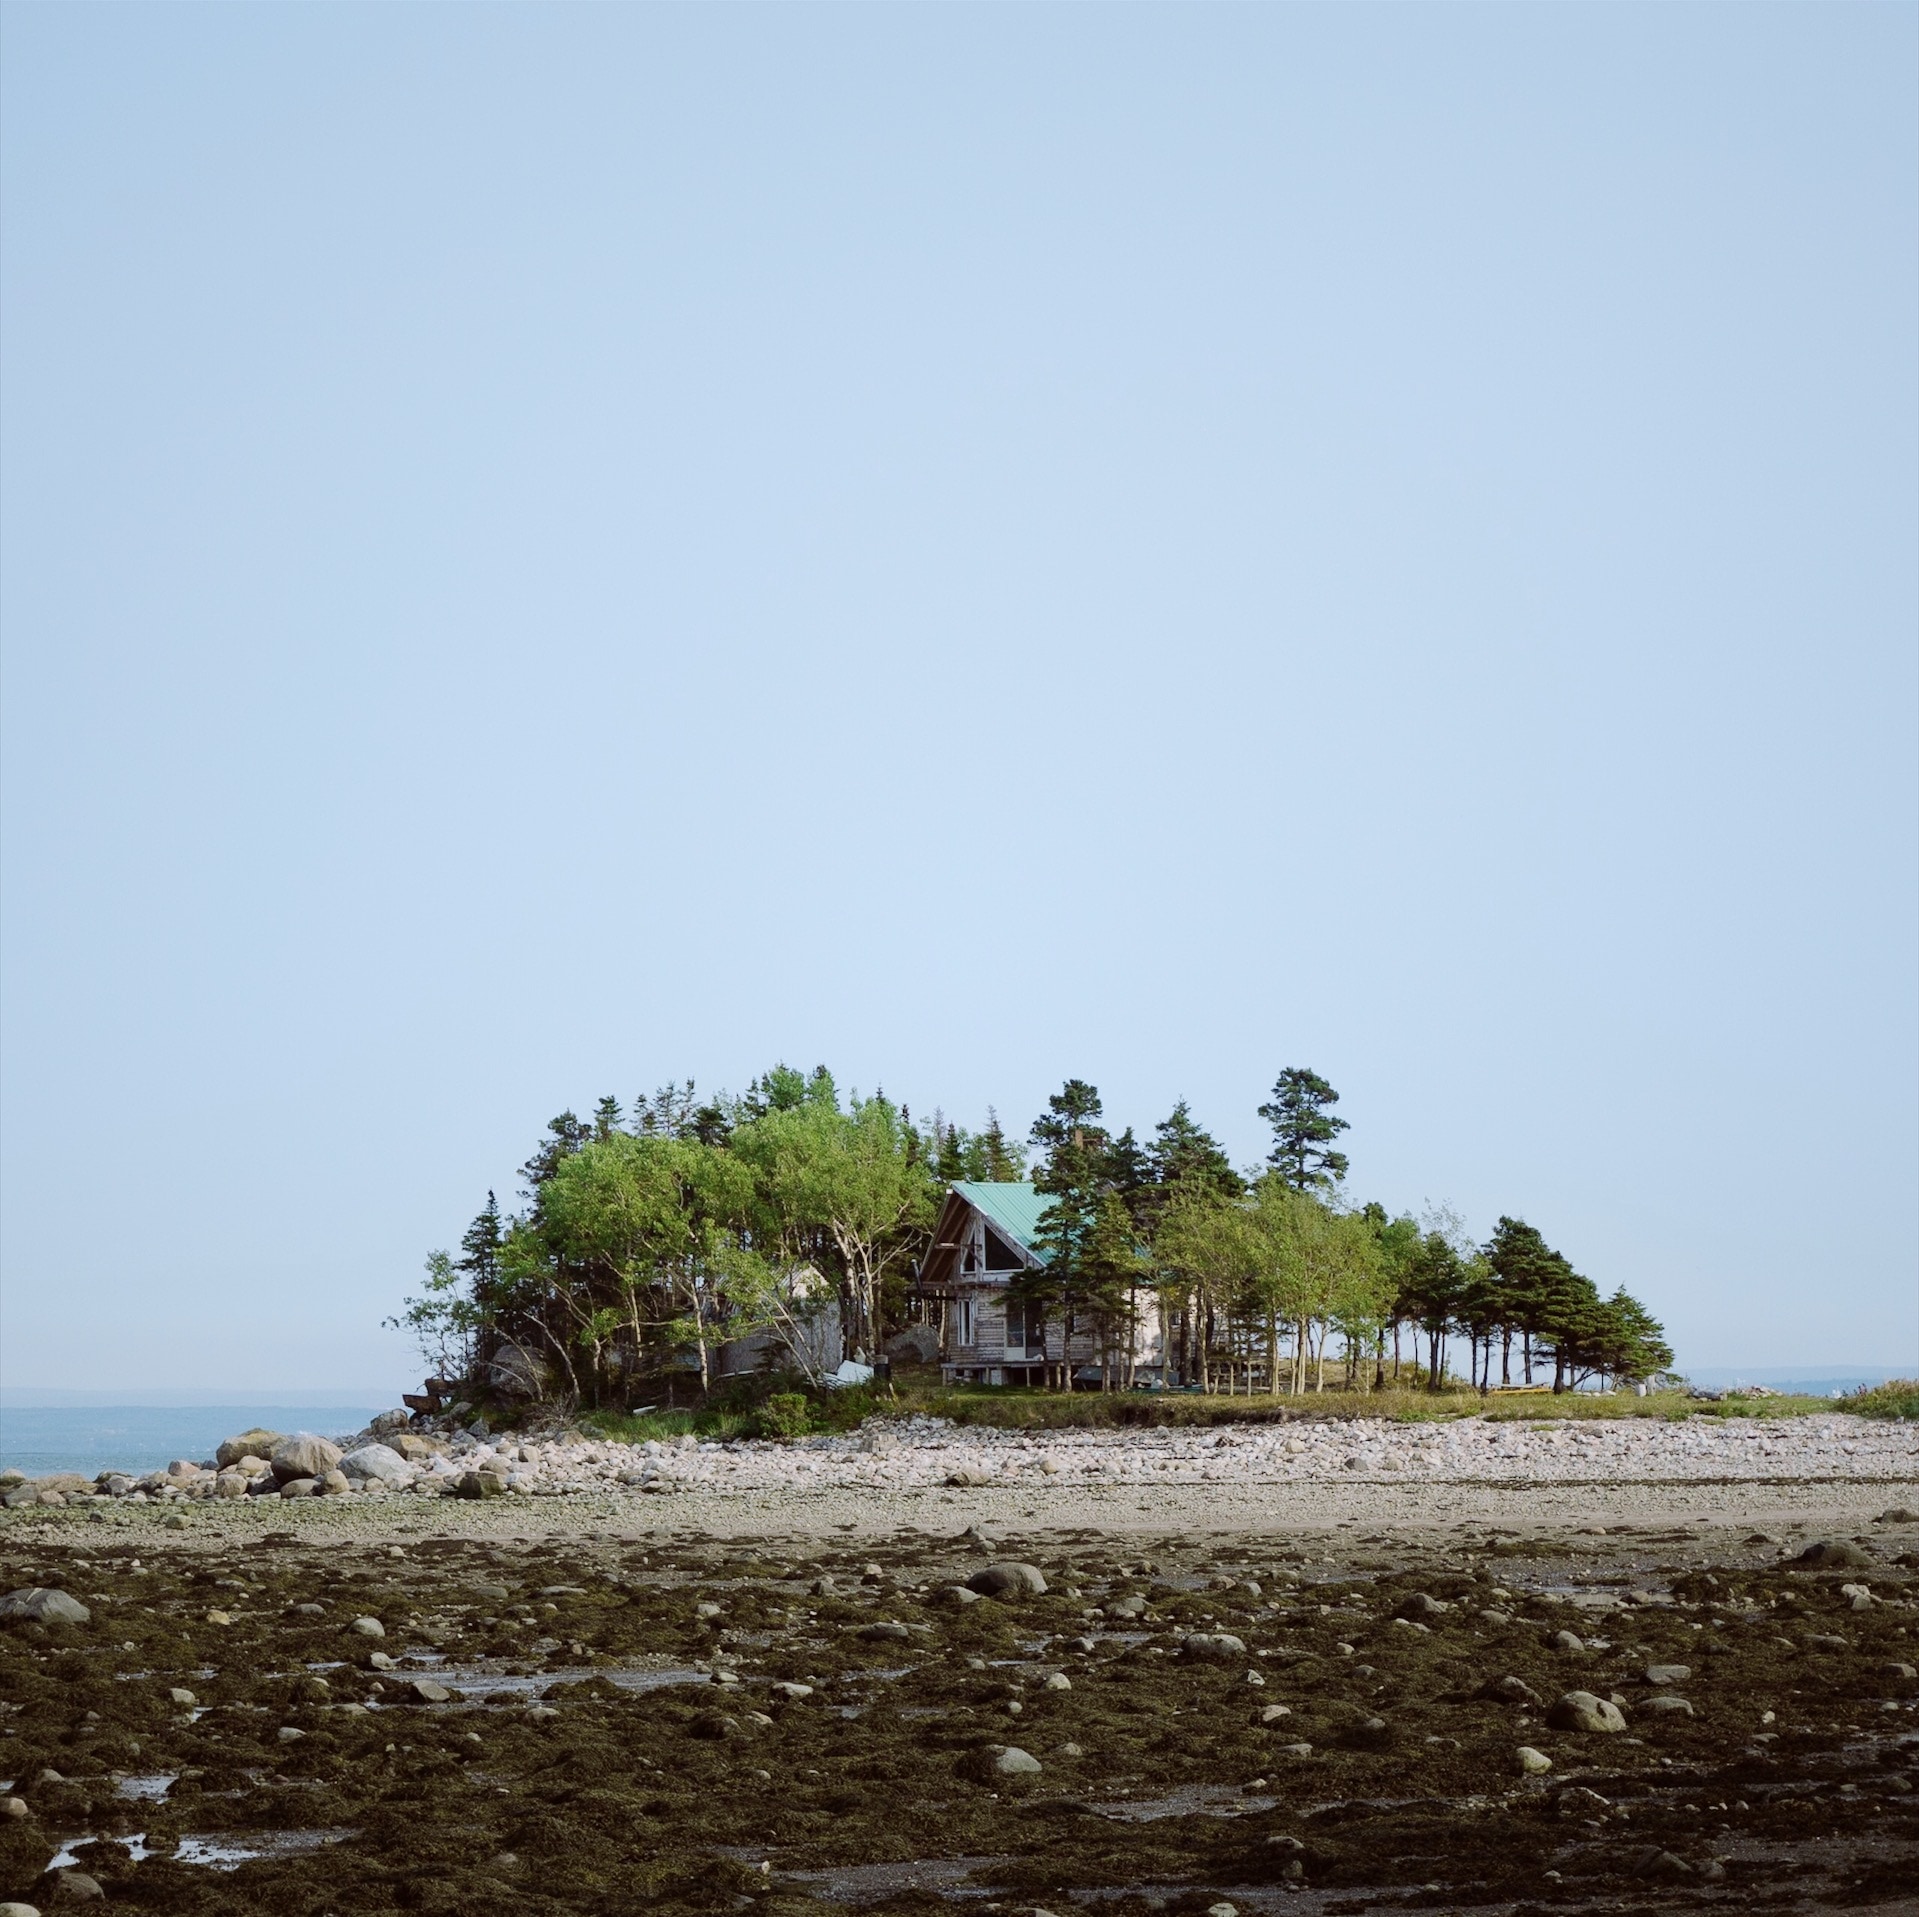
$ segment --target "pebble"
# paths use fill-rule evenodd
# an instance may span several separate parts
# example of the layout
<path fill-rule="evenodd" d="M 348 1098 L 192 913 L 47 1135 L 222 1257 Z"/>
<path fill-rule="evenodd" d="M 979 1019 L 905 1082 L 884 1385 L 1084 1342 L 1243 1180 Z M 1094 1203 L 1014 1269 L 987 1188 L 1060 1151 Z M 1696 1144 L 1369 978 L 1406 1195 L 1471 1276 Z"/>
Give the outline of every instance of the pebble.
<path fill-rule="evenodd" d="M 1517 1747 L 1515 1755 L 1519 1770 L 1525 1774 L 1542 1774 L 1552 1769 L 1552 1759 L 1534 1747 L 1524 1745 Z"/>

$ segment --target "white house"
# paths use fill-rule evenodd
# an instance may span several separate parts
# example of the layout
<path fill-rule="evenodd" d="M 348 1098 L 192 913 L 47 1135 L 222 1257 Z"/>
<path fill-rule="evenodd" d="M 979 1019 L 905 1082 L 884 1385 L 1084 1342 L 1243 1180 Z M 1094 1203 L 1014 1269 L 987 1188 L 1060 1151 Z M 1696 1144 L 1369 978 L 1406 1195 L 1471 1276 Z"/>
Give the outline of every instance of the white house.
<path fill-rule="evenodd" d="M 1045 1269 L 1046 1258 L 1034 1248 L 1050 1199 L 1029 1183 L 956 1182 L 948 1191 L 930 1247 L 919 1268 L 915 1288 L 940 1331 L 942 1380 L 993 1384 L 1043 1384 L 1069 1362 L 1077 1378 L 1098 1381 L 1102 1357 L 1100 1328 L 1089 1322 L 1075 1323 L 1071 1354 L 1064 1349 L 1062 1331 L 1037 1301 L 1018 1297 L 1014 1283 L 1025 1271 Z M 1105 1354 L 1111 1376 L 1141 1379 L 1161 1374 L 1164 1353 L 1157 1302 L 1149 1292 L 1141 1295 L 1132 1327 L 1132 1352 L 1109 1346 Z"/>

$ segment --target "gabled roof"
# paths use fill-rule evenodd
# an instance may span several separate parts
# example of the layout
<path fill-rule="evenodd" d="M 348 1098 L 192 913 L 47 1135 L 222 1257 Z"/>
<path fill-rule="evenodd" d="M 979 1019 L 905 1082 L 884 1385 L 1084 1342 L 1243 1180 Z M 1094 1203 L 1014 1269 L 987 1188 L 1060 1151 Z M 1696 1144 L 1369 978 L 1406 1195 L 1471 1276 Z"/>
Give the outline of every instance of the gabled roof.
<path fill-rule="evenodd" d="M 1047 1260 L 1032 1244 L 1053 1201 L 1029 1183 L 958 1181 L 948 1189 L 929 1248 L 916 1275 L 919 1286 L 935 1292 L 952 1280 L 962 1231 L 969 1214 L 976 1211 L 1032 1265 L 1043 1266 Z"/>
<path fill-rule="evenodd" d="M 1034 1250 L 1034 1242 L 1053 1200 L 1029 1182 L 992 1182 L 956 1181 L 952 1189 L 986 1216 L 1002 1233 L 1011 1237 L 1019 1247 L 1044 1263 L 1044 1257 Z"/>

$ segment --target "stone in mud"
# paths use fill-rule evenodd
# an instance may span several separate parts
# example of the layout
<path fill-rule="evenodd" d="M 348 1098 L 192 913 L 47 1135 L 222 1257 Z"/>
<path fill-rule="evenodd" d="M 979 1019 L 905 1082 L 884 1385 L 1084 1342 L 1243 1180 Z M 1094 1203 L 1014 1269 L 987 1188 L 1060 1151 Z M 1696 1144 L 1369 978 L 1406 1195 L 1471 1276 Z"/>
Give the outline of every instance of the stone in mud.
<path fill-rule="evenodd" d="M 10 1795 L 0 1798 L 0 1815 L 10 1819 L 25 1818 L 31 1814 L 30 1808 L 24 1799 L 17 1796 Z"/>
<path fill-rule="evenodd" d="M 1449 1613 L 1453 1608 L 1452 1604 L 1433 1598 L 1429 1593 L 1417 1592 L 1405 1599 L 1396 1609 L 1393 1615 L 1397 1618 L 1408 1621 L 1421 1621 Z"/>
<path fill-rule="evenodd" d="M 1587 1691 L 1573 1690 L 1562 1695 L 1550 1708 L 1547 1721 L 1553 1728 L 1581 1733 L 1616 1733 L 1625 1731 L 1627 1721 L 1618 1706 Z"/>
<path fill-rule="evenodd" d="M 275 1447 L 284 1441 L 284 1434 L 260 1428 L 254 1428 L 226 1439 L 218 1446 L 215 1456 L 216 1466 L 222 1468 L 236 1466 L 248 1457 L 270 1462 Z"/>
<path fill-rule="evenodd" d="M 1865 1550 L 1848 1540 L 1828 1538 L 1813 1541 L 1802 1550 L 1792 1562 L 1803 1567 L 1823 1569 L 1876 1569 L 1876 1560 Z"/>
<path fill-rule="evenodd" d="M 1183 1639 L 1181 1649 L 1186 1656 L 1205 1660 L 1222 1661 L 1243 1657 L 1246 1653 L 1246 1646 L 1243 1640 L 1229 1633 L 1191 1633 Z"/>
<path fill-rule="evenodd" d="M 1645 1714 L 1659 1714 L 1693 1716 L 1693 1708 L 1688 1700 L 1671 1694 L 1663 1694 L 1646 1700 L 1638 1708 Z"/>
<path fill-rule="evenodd" d="M 1919 1512 L 1908 1506 L 1895 1506 L 1881 1513 L 1875 1522 L 1883 1524 L 1919 1524 Z"/>
<path fill-rule="evenodd" d="M 980 1594 L 962 1585 L 947 1586 L 937 1594 L 935 1601 L 953 1608 L 960 1608 L 980 1602 Z"/>
<path fill-rule="evenodd" d="M 447 1687 L 431 1679 L 421 1678 L 412 1681 L 407 1688 L 412 1697 L 417 1701 L 431 1704 L 451 1702 L 455 1693 Z"/>
<path fill-rule="evenodd" d="M 1129 1594 L 1108 1602 L 1104 1608 L 1109 1617 L 1121 1619 L 1133 1619 L 1142 1616 L 1148 1607 L 1145 1598 L 1137 1594 Z"/>
<path fill-rule="evenodd" d="M 887 1640 L 910 1641 L 911 1632 L 905 1624 L 893 1621 L 881 1621 L 862 1627 L 858 1633 L 862 1639 L 878 1641 Z"/>
<path fill-rule="evenodd" d="M 85 1624 L 90 1620 L 91 1613 L 88 1607 L 63 1590 L 47 1587 L 26 1587 L 0 1598 L 0 1619 L 16 1619 L 34 1623 Z"/>
<path fill-rule="evenodd" d="M 1070 1679 L 1064 1672 L 1054 1672 L 1045 1681 L 1044 1688 L 1050 1691 L 1069 1691 L 1073 1688 Z"/>
<path fill-rule="evenodd" d="M 1302 1759 L 1310 1757 L 1313 1751 L 1313 1746 L 1305 1741 L 1275 1745 L 1275 1754 L 1294 1757 Z"/>
<path fill-rule="evenodd" d="M 169 1701 L 178 1708 L 189 1709 L 197 1708 L 198 1702 L 197 1696 L 193 1691 L 180 1687 L 172 1687 L 169 1691 Z"/>
<path fill-rule="evenodd" d="M 370 1616 L 362 1616 L 352 1620 L 347 1628 L 352 1633 L 362 1637 L 377 1639 L 384 1638 L 386 1629 L 380 1619 Z"/>
<path fill-rule="evenodd" d="M 1515 1755 L 1517 1766 L 1522 1774 L 1543 1774 L 1552 1770 L 1552 1760 L 1535 1747 L 1523 1745 L 1516 1748 Z"/>
<path fill-rule="evenodd" d="M 341 1463 L 342 1451 L 329 1440 L 312 1433 L 303 1432 L 284 1437 L 271 1449 L 270 1462 L 274 1475 L 284 1484 L 290 1481 L 306 1479 L 319 1480 Z"/>
<path fill-rule="evenodd" d="M 1919 1671 L 1911 1664 L 1901 1661 L 1887 1661 L 1876 1667 L 1880 1675 L 1899 1680 L 1911 1681 L 1919 1676 Z"/>
<path fill-rule="evenodd" d="M 1018 1746 L 989 1746 L 993 1772 L 1002 1776 L 1039 1774 L 1042 1769 L 1040 1762 L 1029 1753 Z"/>
<path fill-rule="evenodd" d="M 1037 1567 L 1023 1562 L 1002 1560 L 984 1567 L 966 1581 L 968 1587 L 979 1595 L 1001 1599 L 1045 1594 L 1048 1588 L 1044 1577 Z"/>
<path fill-rule="evenodd" d="M 1837 1635 L 1818 1633 L 1807 1633 L 1802 1640 L 1806 1648 L 1824 1652 L 1841 1652 L 1850 1649 L 1849 1640 Z"/>
<path fill-rule="evenodd" d="M 57 1872 L 54 1877 L 54 1892 L 56 1897 L 66 1901 L 77 1902 L 103 1900 L 106 1893 L 98 1881 L 88 1873 L 70 1869 Z"/>
<path fill-rule="evenodd" d="M 367 1655 L 365 1661 L 367 1668 L 378 1671 L 392 1671 L 399 1668 L 397 1660 L 387 1653 L 380 1651 L 375 1651 Z"/>
<path fill-rule="evenodd" d="M 793 1701 L 801 1701 L 813 1695 L 813 1687 L 802 1683 L 786 1681 L 774 1683 L 770 1688 L 775 1694 L 783 1696 Z"/>
<path fill-rule="evenodd" d="M 1643 1673 L 1643 1682 L 1657 1688 L 1685 1682 L 1691 1677 L 1691 1667 L 1683 1664 L 1654 1664 L 1646 1667 Z"/>
<path fill-rule="evenodd" d="M 1671 1851 L 1650 1847 L 1634 1856 L 1631 1867 L 1636 1875 L 1668 1880 L 1674 1880 L 1691 1877 L 1694 1873 L 1691 1865 Z"/>
<path fill-rule="evenodd" d="M 1573 1632 L 1563 1629 L 1553 1634 L 1549 1642 L 1550 1648 L 1564 1655 L 1585 1655 L 1587 1648 L 1585 1642 Z"/>
<path fill-rule="evenodd" d="M 746 1735 L 745 1729 L 740 1720 L 731 1716 L 714 1713 L 705 1713 L 695 1718 L 689 1726 L 689 1735 L 702 1740 L 717 1741 Z"/>
<path fill-rule="evenodd" d="M 301 1477 L 279 1482 L 279 1494 L 283 1499 L 307 1497 L 320 1495 L 323 1487 L 320 1479 L 313 1477 Z"/>
<path fill-rule="evenodd" d="M 1269 1725 L 1291 1715 L 1291 1707 L 1276 1703 L 1263 1706 L 1258 1712 L 1255 1721 L 1262 1725 Z"/>
<path fill-rule="evenodd" d="M 1544 1700 L 1528 1683 L 1514 1675 L 1509 1675 L 1488 1682 L 1482 1689 L 1480 1695 L 1484 1698 L 1512 1703 L 1541 1704 Z"/>

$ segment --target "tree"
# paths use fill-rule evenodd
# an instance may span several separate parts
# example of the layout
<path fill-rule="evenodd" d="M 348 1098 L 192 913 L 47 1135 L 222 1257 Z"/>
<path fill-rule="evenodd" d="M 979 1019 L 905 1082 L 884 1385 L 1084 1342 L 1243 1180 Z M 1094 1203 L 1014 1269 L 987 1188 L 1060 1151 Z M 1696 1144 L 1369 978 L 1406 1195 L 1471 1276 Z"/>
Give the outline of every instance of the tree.
<path fill-rule="evenodd" d="M 568 1110 L 549 1122 L 546 1135 L 527 1162 L 520 1168 L 528 1193 L 534 1193 L 551 1178 L 565 1158 L 583 1147 L 592 1135 L 591 1129 Z"/>
<path fill-rule="evenodd" d="M 989 1106 L 987 1129 L 980 1135 L 981 1175 L 985 1182 L 1022 1182 L 1026 1174 L 1025 1154 L 1020 1146 L 1008 1140 L 993 1107 Z"/>
<path fill-rule="evenodd" d="M 1347 1155 L 1331 1148 L 1333 1139 L 1349 1128 L 1347 1121 L 1330 1114 L 1329 1107 L 1338 1102 L 1338 1095 L 1326 1080 L 1307 1068 L 1288 1068 L 1280 1073 L 1270 1101 L 1258 1108 L 1258 1115 L 1268 1120 L 1274 1131 L 1274 1142 L 1268 1161 L 1296 1191 L 1335 1185 L 1345 1177 L 1348 1167 Z"/>
<path fill-rule="evenodd" d="M 483 1326 L 482 1311 L 470 1295 L 464 1295 L 460 1268 L 445 1250 L 437 1250 L 427 1255 L 425 1287 L 420 1295 L 406 1299 L 401 1314 L 383 1321 L 390 1328 L 410 1331 L 432 1377 L 465 1378 L 472 1367 L 476 1338 Z"/>
<path fill-rule="evenodd" d="M 1043 1155 L 1032 1182 L 1051 1199 L 1032 1246 L 1044 1263 L 1026 1271 L 1009 1287 L 1015 1295 L 1041 1304 L 1062 1323 L 1063 1387 L 1072 1389 L 1072 1343 L 1080 1313 L 1098 1301 L 1105 1283 L 1100 1242 L 1107 1198 L 1114 1195 L 1112 1139 L 1096 1121 L 1103 1111 L 1096 1087 L 1074 1078 L 1048 1099 L 1049 1109 L 1031 1127 L 1031 1138 Z"/>
<path fill-rule="evenodd" d="M 797 1100 L 775 1104 L 734 1130 L 730 1149 L 752 1170 L 761 1220 L 759 1235 L 793 1264 L 810 1258 L 835 1271 L 840 1289 L 843 1346 L 848 1355 L 876 1350 L 881 1331 L 882 1288 L 890 1275 L 909 1267 L 923 1246 L 938 1200 L 937 1182 L 900 1110 L 881 1096 L 855 1101 L 843 1113 L 822 1067 Z"/>
<path fill-rule="evenodd" d="M 1155 1229 L 1154 1248 L 1164 1315 L 1169 1327 L 1176 1308 L 1187 1330 L 1182 1376 L 1208 1390 L 1212 1389 L 1212 1326 L 1238 1303 L 1256 1300 L 1260 1283 L 1270 1267 L 1269 1247 L 1261 1237 L 1258 1220 L 1247 1205 L 1202 1178 L 1174 1184 Z"/>

